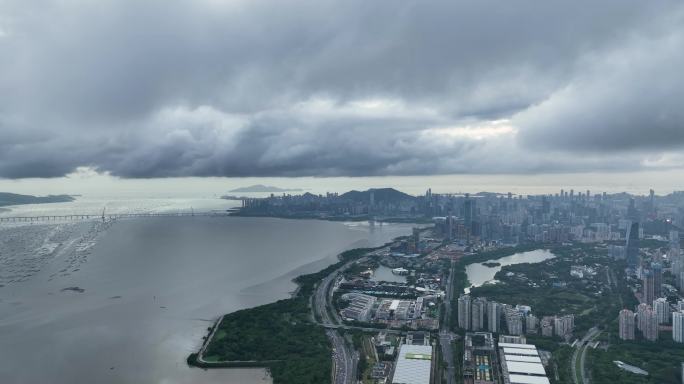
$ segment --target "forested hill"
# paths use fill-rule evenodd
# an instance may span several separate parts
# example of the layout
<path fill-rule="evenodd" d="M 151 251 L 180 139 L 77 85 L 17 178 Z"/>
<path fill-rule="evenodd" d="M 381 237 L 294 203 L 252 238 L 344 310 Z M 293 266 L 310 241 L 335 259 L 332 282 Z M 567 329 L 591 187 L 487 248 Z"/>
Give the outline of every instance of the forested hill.
<path fill-rule="evenodd" d="M 23 195 L 4 192 L 0 192 L 0 206 L 4 206 L 28 204 L 40 204 L 47 203 L 68 202 L 75 201 L 74 197 L 67 195 L 55 195 L 41 196 Z"/>
<path fill-rule="evenodd" d="M 347 192 L 341 195 L 341 197 L 347 199 L 359 202 L 368 202 L 370 198 L 370 193 L 373 192 L 374 196 L 374 201 L 378 203 L 382 202 L 391 203 L 396 203 L 404 201 L 412 201 L 417 198 L 392 188 L 381 188 L 379 189 L 370 189 L 366 191 L 355 191 L 355 190 Z"/>

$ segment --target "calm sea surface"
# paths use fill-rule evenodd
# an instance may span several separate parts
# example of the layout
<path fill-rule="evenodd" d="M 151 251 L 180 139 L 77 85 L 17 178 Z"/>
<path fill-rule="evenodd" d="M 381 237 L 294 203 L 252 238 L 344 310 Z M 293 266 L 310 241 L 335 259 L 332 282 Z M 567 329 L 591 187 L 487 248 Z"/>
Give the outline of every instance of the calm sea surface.
<path fill-rule="evenodd" d="M 75 256 L 69 256 L 68 239 L 60 240 L 57 250 L 39 259 L 24 255 L 30 261 L 16 260 L 12 252 L 27 251 L 16 248 L 13 244 L 34 244 L 28 239 L 17 239 L 22 232 L 15 228 L 2 239 L 2 263 L 11 267 L 14 274 L 5 276 L 6 284 L 0 287 L 0 383 L 231 383 L 248 384 L 268 382 L 262 369 L 206 371 L 187 367 L 185 359 L 189 353 L 197 350 L 208 326 L 221 314 L 286 298 L 296 287 L 290 280 L 299 274 L 316 271 L 335 261 L 336 255 L 345 249 L 383 244 L 393 238 L 410 233 L 410 225 L 395 224 L 370 227 L 365 223 L 348 223 L 264 218 L 210 217 L 183 217 L 121 220 L 89 238 L 94 245 Z M 49 227 L 34 227 L 32 234 L 51 233 Z M 69 231 L 79 237 L 86 229 Z M 26 212 L 31 206 L 17 210 Z"/>

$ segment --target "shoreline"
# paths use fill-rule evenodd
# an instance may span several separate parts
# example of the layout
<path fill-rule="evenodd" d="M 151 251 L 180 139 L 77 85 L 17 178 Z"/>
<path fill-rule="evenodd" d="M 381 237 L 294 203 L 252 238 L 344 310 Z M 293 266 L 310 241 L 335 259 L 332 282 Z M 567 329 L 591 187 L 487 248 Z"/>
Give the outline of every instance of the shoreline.
<path fill-rule="evenodd" d="M 286 301 L 295 301 L 299 299 L 303 299 L 310 303 L 314 293 L 315 286 L 327 276 L 335 271 L 341 266 L 347 263 L 361 258 L 368 253 L 388 246 L 404 236 L 398 236 L 380 246 L 374 247 L 351 248 L 341 252 L 336 256 L 337 261 L 315 272 L 307 273 L 296 276 L 290 280 L 296 284 L 295 290 L 289 293 L 291 297 L 273 302 L 220 315 L 204 338 L 202 345 L 198 351 L 190 354 L 187 358 L 187 364 L 191 367 L 197 367 L 205 369 L 216 368 L 264 368 L 272 378 L 269 365 L 279 361 L 274 360 L 252 361 L 239 361 L 235 360 L 225 361 L 205 361 L 204 354 L 207 348 L 211 343 L 216 333 L 226 316 L 239 312 L 253 310 Z M 325 328 L 312 319 L 310 326 L 317 328 Z M 313 281 L 306 278 L 313 275 Z M 324 260 L 325 257 L 318 260 Z"/>

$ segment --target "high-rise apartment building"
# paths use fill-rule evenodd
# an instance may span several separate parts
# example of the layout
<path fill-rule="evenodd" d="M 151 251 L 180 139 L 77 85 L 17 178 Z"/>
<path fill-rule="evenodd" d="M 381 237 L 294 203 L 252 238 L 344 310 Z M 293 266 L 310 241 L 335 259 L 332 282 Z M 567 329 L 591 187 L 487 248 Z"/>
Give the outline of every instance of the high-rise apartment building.
<path fill-rule="evenodd" d="M 670 311 L 669 304 L 665 298 L 658 298 L 654 300 L 652 308 L 656 313 L 658 320 L 658 324 L 665 324 L 669 323 L 670 319 Z"/>
<path fill-rule="evenodd" d="M 484 327 L 484 317 L 486 309 L 486 300 L 482 298 L 477 298 L 472 301 L 471 306 L 471 330 L 476 331 L 481 331 Z"/>
<path fill-rule="evenodd" d="M 637 328 L 638 330 L 643 332 L 643 331 L 645 327 L 645 318 L 644 313 L 647 309 L 650 310 L 651 306 L 647 304 L 643 303 L 642 303 L 637 306 L 636 320 L 637 322 Z"/>
<path fill-rule="evenodd" d="M 627 309 L 622 309 L 619 314 L 619 338 L 622 340 L 635 340 L 635 313 Z"/>
<path fill-rule="evenodd" d="M 531 334 L 535 334 L 537 333 L 538 323 L 538 318 L 532 314 L 531 313 L 526 316 L 525 321 L 525 325 L 526 325 L 525 329 L 526 333 Z"/>
<path fill-rule="evenodd" d="M 574 315 L 565 315 L 563 316 L 554 318 L 554 331 L 557 336 L 564 337 L 571 334 L 574 328 Z"/>
<path fill-rule="evenodd" d="M 520 313 L 517 309 L 511 308 L 507 308 L 505 313 L 507 329 L 509 334 L 514 335 L 523 335 L 523 322 L 522 317 Z"/>
<path fill-rule="evenodd" d="M 544 317 L 543 317 L 540 323 L 541 332 L 542 336 L 548 337 L 552 337 L 553 335 L 553 317 L 546 316 Z"/>
<path fill-rule="evenodd" d="M 468 295 L 463 295 L 458 298 L 457 304 L 458 308 L 458 326 L 463 329 L 467 330 L 471 330 L 471 297 Z"/>
<path fill-rule="evenodd" d="M 672 324 L 673 322 L 672 331 L 672 337 L 674 341 L 680 343 L 684 343 L 684 311 L 677 311 L 672 313 Z"/>
<path fill-rule="evenodd" d="M 676 309 L 678 311 L 684 311 L 684 300 L 680 300 L 677 302 Z"/>
<path fill-rule="evenodd" d="M 652 309 L 648 308 L 642 312 L 642 316 L 644 322 L 642 332 L 643 336 L 646 340 L 653 341 L 657 341 L 659 328 L 657 314 Z"/>
<path fill-rule="evenodd" d="M 500 333 L 501 329 L 502 305 L 496 302 L 487 302 L 487 327 L 489 332 L 496 333 Z"/>

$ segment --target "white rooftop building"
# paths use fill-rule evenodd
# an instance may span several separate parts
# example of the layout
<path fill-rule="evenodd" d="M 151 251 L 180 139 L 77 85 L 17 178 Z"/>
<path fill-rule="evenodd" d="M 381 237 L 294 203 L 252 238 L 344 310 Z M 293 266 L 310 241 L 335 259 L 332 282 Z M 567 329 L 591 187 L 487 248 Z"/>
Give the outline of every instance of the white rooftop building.
<path fill-rule="evenodd" d="M 429 384 L 431 379 L 432 363 L 432 346 L 418 345 L 401 345 L 398 356 L 394 374 L 391 384 Z"/>
<path fill-rule="evenodd" d="M 515 361 L 510 359 L 506 359 L 506 363 L 509 374 L 514 374 L 518 373 L 523 374 L 544 375 L 545 377 L 546 373 L 542 364 L 538 362 L 525 362 Z"/>
<path fill-rule="evenodd" d="M 528 344 L 504 343 L 498 343 L 500 354 L 501 365 L 505 384 L 550 384 L 536 346 Z"/>
<path fill-rule="evenodd" d="M 549 384 L 550 382 L 546 376 L 530 376 L 526 375 L 510 374 L 509 377 L 511 384 Z"/>

